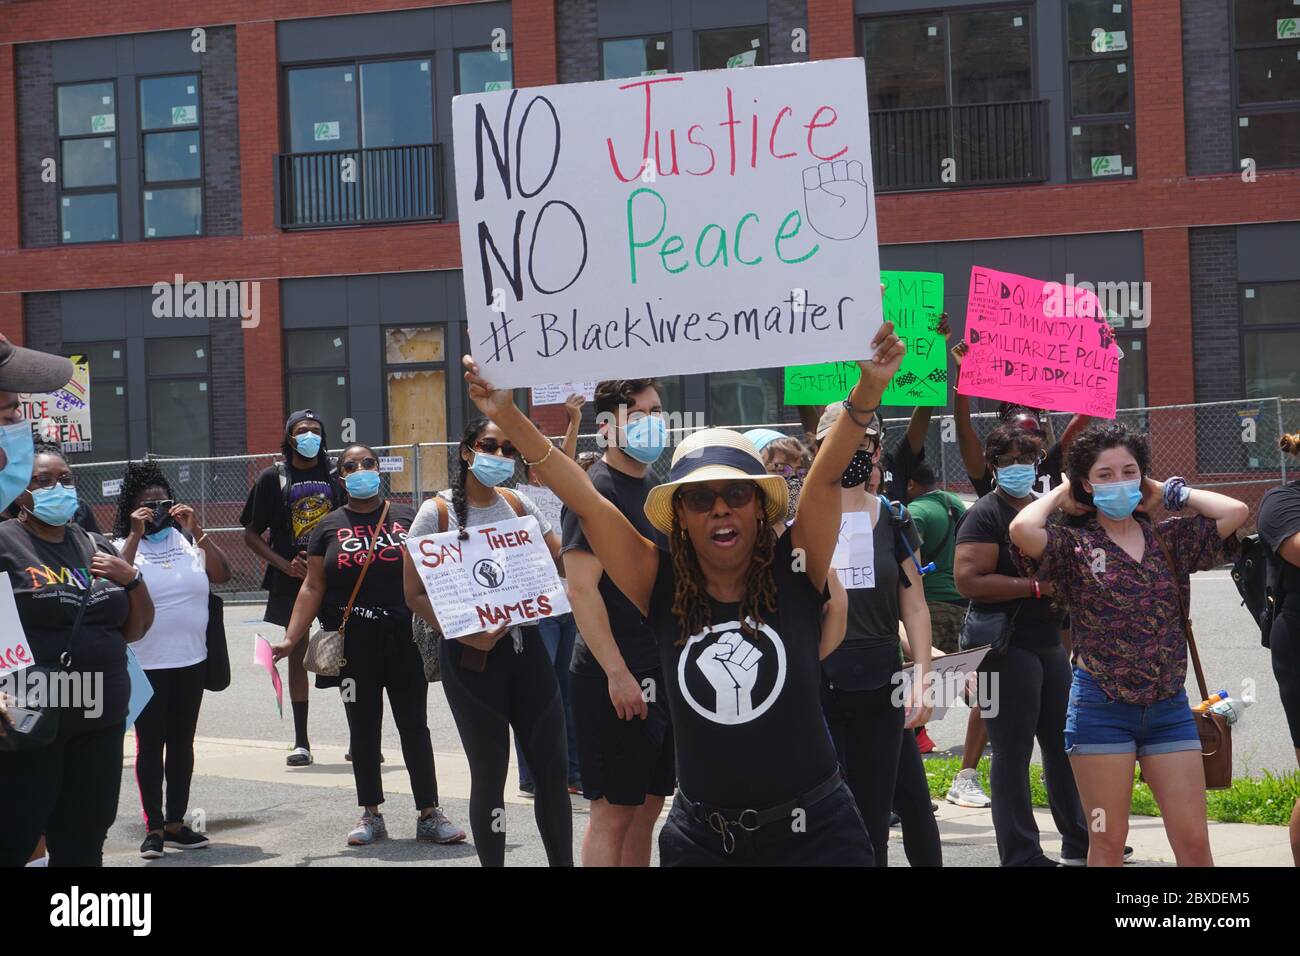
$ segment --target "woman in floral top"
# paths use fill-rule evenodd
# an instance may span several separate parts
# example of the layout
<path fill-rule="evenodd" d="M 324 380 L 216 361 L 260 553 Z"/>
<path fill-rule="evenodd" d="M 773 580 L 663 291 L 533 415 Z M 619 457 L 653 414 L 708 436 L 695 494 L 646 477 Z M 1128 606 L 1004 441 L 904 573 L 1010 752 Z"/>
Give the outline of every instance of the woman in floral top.
<path fill-rule="evenodd" d="M 1086 815 L 1105 826 L 1089 826 L 1089 866 L 1120 865 L 1127 831 L 1135 758 L 1160 808 L 1167 836 L 1180 866 L 1211 866 L 1200 741 L 1185 691 L 1187 648 L 1178 605 L 1189 606 L 1191 572 L 1219 566 L 1236 547 L 1234 533 L 1250 515 L 1247 504 L 1209 491 L 1188 489 L 1181 478 L 1159 483 L 1149 476 L 1150 453 L 1146 436 L 1115 423 L 1090 427 L 1073 442 L 1066 459 L 1068 481 L 1022 510 L 1011 523 L 1010 537 L 1023 556 L 1040 563 L 1042 579 L 1051 581 L 1071 612 L 1075 666 L 1065 733 L 1066 745 Z M 1160 504 L 1182 514 L 1153 523 L 1149 516 Z M 1058 508 L 1072 517 L 1065 524 L 1047 523 Z"/>

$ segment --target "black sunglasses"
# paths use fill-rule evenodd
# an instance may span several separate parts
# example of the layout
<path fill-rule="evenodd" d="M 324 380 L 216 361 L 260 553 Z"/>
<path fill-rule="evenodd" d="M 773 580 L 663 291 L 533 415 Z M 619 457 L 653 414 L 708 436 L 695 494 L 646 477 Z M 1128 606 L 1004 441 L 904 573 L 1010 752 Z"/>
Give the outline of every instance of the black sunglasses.
<path fill-rule="evenodd" d="M 474 444 L 474 448 L 487 454 L 494 455 L 499 451 L 505 456 L 513 458 L 518 455 L 517 449 L 509 441 L 498 443 L 494 438 L 485 438 L 479 440 Z"/>
<path fill-rule="evenodd" d="M 719 491 L 706 486 L 690 488 L 678 492 L 676 496 L 689 511 L 702 514 L 710 511 L 719 497 L 729 508 L 736 509 L 749 505 L 754 500 L 755 486 L 752 482 L 736 482 L 727 485 Z"/>
<path fill-rule="evenodd" d="M 351 459 L 343 463 L 339 466 L 341 471 L 346 474 L 350 474 L 355 472 L 360 469 L 371 470 L 377 470 L 379 462 L 374 458 L 368 456 L 360 459 Z"/>

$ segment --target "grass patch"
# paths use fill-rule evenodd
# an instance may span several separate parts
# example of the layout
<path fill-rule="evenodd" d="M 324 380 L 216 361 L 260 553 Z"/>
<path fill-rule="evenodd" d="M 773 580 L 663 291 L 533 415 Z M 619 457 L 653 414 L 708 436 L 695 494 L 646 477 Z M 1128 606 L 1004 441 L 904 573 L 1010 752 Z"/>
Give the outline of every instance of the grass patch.
<path fill-rule="evenodd" d="M 1288 825 L 1294 804 L 1300 799 L 1300 770 L 1277 775 L 1266 771 L 1260 778 L 1244 777 L 1233 780 L 1231 789 L 1207 793 L 1207 815 L 1211 821 L 1275 825 Z M 961 766 L 960 757 L 926 757 L 924 763 L 931 796 L 942 801 Z M 1131 813 L 1138 816 L 1160 816 L 1158 808 L 1149 787 L 1136 779 L 1136 772 Z M 1030 766 L 1030 782 L 1033 804 L 1037 807 L 1047 807 L 1047 794 L 1042 782 L 1042 768 L 1036 764 Z M 985 792 L 992 794 L 988 778 L 989 761 L 987 757 L 980 760 L 977 770 Z"/>

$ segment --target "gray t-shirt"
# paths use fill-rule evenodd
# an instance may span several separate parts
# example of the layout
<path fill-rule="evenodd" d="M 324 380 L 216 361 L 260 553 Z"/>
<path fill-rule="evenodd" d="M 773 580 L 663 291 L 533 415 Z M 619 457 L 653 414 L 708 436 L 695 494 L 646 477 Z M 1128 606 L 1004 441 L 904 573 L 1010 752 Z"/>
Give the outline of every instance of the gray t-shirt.
<path fill-rule="evenodd" d="M 486 507 L 478 507 L 467 500 L 467 527 L 473 527 L 509 520 L 517 516 L 509 501 L 499 492 L 492 504 Z M 413 537 L 439 532 L 439 520 L 437 506 L 431 498 L 421 506 L 412 524 L 409 535 Z M 510 492 L 519 498 L 525 512 L 536 518 L 544 535 L 552 532 L 552 526 L 534 502 L 526 495 L 516 490 Z M 447 530 L 454 530 L 460 527 L 452 502 L 452 491 L 448 489 L 437 494 L 447 503 L 448 521 Z"/>

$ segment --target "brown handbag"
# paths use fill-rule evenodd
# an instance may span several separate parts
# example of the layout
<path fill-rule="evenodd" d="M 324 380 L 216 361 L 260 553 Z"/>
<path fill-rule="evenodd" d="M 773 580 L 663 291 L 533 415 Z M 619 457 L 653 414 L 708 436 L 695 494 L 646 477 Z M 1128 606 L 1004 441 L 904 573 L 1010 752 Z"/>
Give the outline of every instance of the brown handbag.
<path fill-rule="evenodd" d="M 1232 761 L 1231 728 L 1224 716 L 1207 711 L 1200 713 L 1193 711 L 1201 746 L 1206 786 L 1207 790 L 1229 789 L 1232 782 Z M 1184 605 L 1178 572 L 1168 548 L 1153 524 L 1152 533 L 1165 558 L 1173 575 L 1180 616 L 1201 699 L 1206 700 L 1210 696 L 1192 630 L 1191 623 Z"/>
<path fill-rule="evenodd" d="M 338 630 L 330 631 L 319 629 L 310 636 L 307 650 L 304 656 L 304 669 L 322 676 L 337 677 L 347 662 L 344 655 L 345 637 L 344 631 L 360 589 L 372 562 L 378 539 L 389 511 L 390 502 L 385 502 L 370 544 L 366 559 L 352 591 Z"/>

